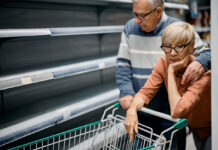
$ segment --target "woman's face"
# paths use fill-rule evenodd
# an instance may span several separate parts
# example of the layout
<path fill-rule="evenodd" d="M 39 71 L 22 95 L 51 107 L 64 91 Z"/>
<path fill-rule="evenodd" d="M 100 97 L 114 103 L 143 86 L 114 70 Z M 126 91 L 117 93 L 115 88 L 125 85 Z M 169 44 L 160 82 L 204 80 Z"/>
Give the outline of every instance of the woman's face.
<path fill-rule="evenodd" d="M 170 64 L 183 60 L 187 55 L 191 55 L 193 51 L 194 46 L 195 45 L 190 42 L 186 43 L 182 43 L 178 42 L 175 41 L 170 44 L 164 45 L 162 45 L 162 48 L 165 52 L 168 64 Z"/>

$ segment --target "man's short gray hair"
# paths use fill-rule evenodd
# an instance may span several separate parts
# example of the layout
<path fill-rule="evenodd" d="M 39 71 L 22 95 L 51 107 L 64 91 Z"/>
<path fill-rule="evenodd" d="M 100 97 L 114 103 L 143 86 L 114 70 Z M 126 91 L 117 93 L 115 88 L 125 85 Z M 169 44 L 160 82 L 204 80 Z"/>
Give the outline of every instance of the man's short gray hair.
<path fill-rule="evenodd" d="M 159 7 L 164 8 L 164 0 L 148 0 L 150 3 L 153 9 Z M 136 2 L 140 0 L 132 0 L 132 2 Z"/>

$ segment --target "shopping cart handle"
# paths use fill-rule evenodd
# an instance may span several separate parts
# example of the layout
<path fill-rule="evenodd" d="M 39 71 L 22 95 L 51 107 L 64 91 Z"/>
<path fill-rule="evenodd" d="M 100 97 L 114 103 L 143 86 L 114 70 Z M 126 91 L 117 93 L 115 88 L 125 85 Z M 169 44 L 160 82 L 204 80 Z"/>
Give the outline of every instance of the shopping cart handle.
<path fill-rule="evenodd" d="M 122 108 L 120 104 L 120 102 L 118 102 L 114 104 L 114 107 L 121 109 Z"/>
<path fill-rule="evenodd" d="M 186 119 L 180 119 L 178 123 L 177 121 L 177 123 L 173 125 L 174 127 L 180 130 L 181 129 L 187 126 L 188 124 L 188 120 Z"/>
<path fill-rule="evenodd" d="M 176 124 L 174 124 L 174 127 L 178 128 L 176 129 L 181 129 L 187 126 L 188 124 L 188 120 L 186 119 L 175 119 L 170 116 L 170 115 L 162 113 L 162 112 L 155 111 L 147 108 L 142 107 L 140 110 L 141 111 L 145 113 L 153 115 L 173 122 L 176 122 Z M 122 108 L 119 102 L 118 102 L 113 105 L 113 106 L 120 109 L 121 108 Z"/>
<path fill-rule="evenodd" d="M 140 110 L 141 111 L 145 113 L 150 114 L 154 116 L 168 120 L 176 123 L 179 122 L 179 119 L 172 118 L 170 115 L 162 113 L 162 112 L 155 111 L 147 108 L 142 107 Z"/>
<path fill-rule="evenodd" d="M 187 126 L 188 124 L 188 120 L 183 118 L 179 119 L 175 119 L 170 116 L 170 115 L 159 112 L 146 108 L 142 107 L 140 111 L 156 116 L 170 121 L 176 122 L 177 123 L 173 125 L 174 127 L 180 130 L 181 129 Z"/>

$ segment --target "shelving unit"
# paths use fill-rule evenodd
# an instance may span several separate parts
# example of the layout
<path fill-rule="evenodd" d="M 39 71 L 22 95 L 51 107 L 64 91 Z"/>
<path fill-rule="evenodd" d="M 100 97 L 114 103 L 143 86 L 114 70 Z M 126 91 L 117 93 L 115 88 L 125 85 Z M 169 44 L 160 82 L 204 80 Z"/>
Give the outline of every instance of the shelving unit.
<path fill-rule="evenodd" d="M 10 143 L 26 136 L 78 117 L 78 116 L 92 112 L 92 114 L 117 100 L 119 92 L 116 87 L 114 73 L 115 73 L 116 57 L 115 47 L 110 43 L 112 42 L 118 50 L 118 41 L 114 43 L 113 41 L 120 38 L 120 34 L 123 29 L 124 22 L 120 25 L 106 25 L 90 24 L 91 26 L 78 27 L 74 26 L 70 27 L 55 27 L 49 28 L 45 26 L 45 28 L 12 28 L 8 29 L 4 28 L 0 29 L 0 38 L 2 43 L 0 50 L 4 57 L 6 53 L 7 42 L 11 42 L 16 45 L 23 41 L 33 43 L 38 40 L 42 41 L 44 40 L 49 42 L 55 39 L 58 43 L 62 39 L 66 39 L 64 42 L 68 44 L 74 41 L 73 47 L 84 53 L 86 47 L 88 53 L 82 55 L 78 53 L 68 54 L 74 58 L 80 57 L 79 59 L 55 63 L 51 65 L 43 65 L 39 67 L 30 67 L 13 71 L 4 71 L 7 66 L 0 66 L 2 72 L 0 76 L 0 90 L 2 94 L 1 101 L 5 114 L 1 117 L 0 134 L 0 146 Z M 86 6 L 87 4 L 82 7 L 95 11 L 96 6 Z M 33 56 L 36 52 L 38 56 L 42 51 L 45 55 L 49 56 L 41 50 L 33 48 L 38 51 L 33 51 Z M 51 53 L 54 57 L 50 57 L 53 59 L 60 59 L 56 55 Z M 16 3 L 13 9 L 21 7 Z M 56 48 L 54 45 L 52 51 L 57 52 Z M 24 5 L 25 9 L 29 9 L 29 5 Z M 90 13 L 93 18 L 97 21 L 94 14 Z M 78 42 L 86 45 L 80 47 Z M 82 42 L 80 41 L 90 39 L 90 41 Z M 109 44 L 102 45 L 105 41 Z M 63 52 L 69 52 L 66 48 Z M 47 43 L 41 42 L 42 46 Z M 15 107 L 17 111 L 12 111 Z M 14 49 L 12 54 L 17 51 Z M 77 5 L 71 7 L 79 7 Z M 12 45 L 8 43 L 9 47 Z M 61 53 L 58 54 L 63 57 Z M 20 65 L 27 65 L 22 63 Z M 32 57 L 31 54 L 27 55 Z M 19 51 L 19 45 L 17 50 Z M 1 63 L 5 63 L 3 60 Z M 71 50 L 70 52 L 75 52 Z M 42 62 L 47 62 L 43 60 Z"/>

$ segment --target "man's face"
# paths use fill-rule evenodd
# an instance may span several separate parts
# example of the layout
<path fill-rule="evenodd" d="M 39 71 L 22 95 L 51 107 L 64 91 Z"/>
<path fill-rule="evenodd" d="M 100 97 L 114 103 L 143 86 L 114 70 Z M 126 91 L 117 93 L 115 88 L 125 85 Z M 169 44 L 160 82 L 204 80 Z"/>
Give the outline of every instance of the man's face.
<path fill-rule="evenodd" d="M 146 32 L 150 32 L 154 30 L 154 29 L 158 23 L 162 15 L 162 8 L 159 7 L 157 8 L 152 9 L 151 4 L 147 1 L 149 0 L 140 0 L 138 1 L 133 3 L 133 13 L 137 14 L 136 15 L 135 22 L 140 25 L 141 29 Z"/>

